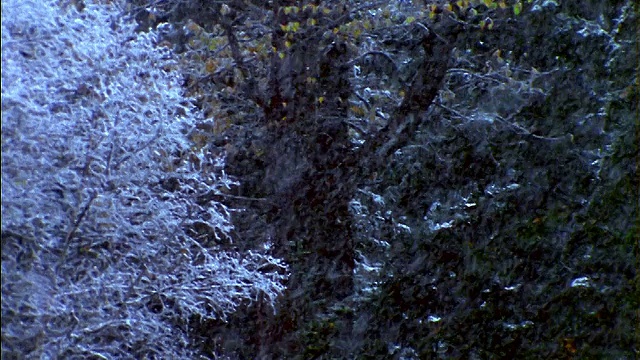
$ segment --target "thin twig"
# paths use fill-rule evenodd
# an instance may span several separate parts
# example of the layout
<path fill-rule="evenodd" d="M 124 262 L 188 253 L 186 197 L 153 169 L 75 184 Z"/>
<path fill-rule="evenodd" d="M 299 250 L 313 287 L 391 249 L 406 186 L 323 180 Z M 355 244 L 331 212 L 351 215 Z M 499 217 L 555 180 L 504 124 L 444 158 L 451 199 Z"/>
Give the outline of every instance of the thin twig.
<path fill-rule="evenodd" d="M 66 260 L 71 241 L 88 212 L 93 202 L 98 196 L 98 192 L 93 190 L 89 199 L 79 215 L 74 222 L 71 229 L 67 234 L 64 241 L 64 248 L 62 256 L 60 261 L 58 267 L 62 265 Z"/>

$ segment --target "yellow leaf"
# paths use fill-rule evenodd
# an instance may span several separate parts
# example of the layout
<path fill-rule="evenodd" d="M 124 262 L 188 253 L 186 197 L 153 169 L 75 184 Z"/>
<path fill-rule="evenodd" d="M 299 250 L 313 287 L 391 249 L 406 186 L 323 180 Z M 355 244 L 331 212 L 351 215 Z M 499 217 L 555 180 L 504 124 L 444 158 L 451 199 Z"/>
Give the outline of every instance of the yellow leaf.
<path fill-rule="evenodd" d="M 521 13 L 522 9 L 522 4 L 519 0 L 513 7 L 514 14 L 517 16 Z"/>
<path fill-rule="evenodd" d="M 287 48 L 291 47 L 292 44 L 291 43 L 288 39 L 286 42 L 285 40 L 285 45 Z"/>
<path fill-rule="evenodd" d="M 324 14 L 328 14 L 332 11 L 331 10 L 327 8 L 323 8 L 322 11 Z"/>
<path fill-rule="evenodd" d="M 569 353 L 574 354 L 577 352 L 577 347 L 574 338 L 565 338 L 564 340 L 563 338 L 563 343 L 565 350 L 567 350 Z"/>
<path fill-rule="evenodd" d="M 376 108 L 372 107 L 369 109 L 368 118 L 370 122 L 374 122 L 376 119 Z"/>
<path fill-rule="evenodd" d="M 293 22 L 291 25 L 291 29 L 293 32 L 297 32 L 299 30 L 300 26 L 300 22 Z"/>
<path fill-rule="evenodd" d="M 284 7 L 284 11 L 285 15 L 289 15 L 290 14 L 292 10 L 291 7 Z"/>
<path fill-rule="evenodd" d="M 198 34 L 202 31 L 202 28 L 196 23 L 190 20 L 187 25 L 188 30 L 189 30 L 195 34 L 197 35 Z"/>
<path fill-rule="evenodd" d="M 278 55 L 280 59 L 284 59 L 285 55 L 284 53 L 280 52 L 279 51 Z"/>
<path fill-rule="evenodd" d="M 325 98 L 324 97 L 320 97 L 317 99 L 320 104 L 322 104 L 324 102 Z"/>
<path fill-rule="evenodd" d="M 356 105 L 352 105 L 350 109 L 351 109 L 352 113 L 357 116 L 360 117 L 364 116 L 366 113 L 366 112 L 365 108 Z"/>
<path fill-rule="evenodd" d="M 450 101 L 456 98 L 455 93 L 449 90 L 444 90 L 446 91 L 441 91 L 441 96 L 442 100 L 449 101 Z"/>
<path fill-rule="evenodd" d="M 412 16 L 411 16 L 407 18 L 404 23 L 406 24 L 410 24 L 416 20 L 416 18 Z"/>
<path fill-rule="evenodd" d="M 212 58 L 211 58 L 207 60 L 205 64 L 205 71 L 208 73 L 212 73 L 216 71 L 217 65 L 214 59 Z"/>

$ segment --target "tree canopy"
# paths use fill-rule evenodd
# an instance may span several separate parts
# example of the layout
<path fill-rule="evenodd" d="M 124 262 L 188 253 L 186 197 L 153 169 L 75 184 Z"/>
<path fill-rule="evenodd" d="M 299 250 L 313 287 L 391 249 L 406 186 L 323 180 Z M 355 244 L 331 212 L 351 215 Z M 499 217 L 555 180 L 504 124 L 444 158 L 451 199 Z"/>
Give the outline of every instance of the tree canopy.
<path fill-rule="evenodd" d="M 209 243 L 225 238 L 232 230 L 228 207 L 208 197 L 234 185 L 224 173 L 224 160 L 198 148 L 188 138 L 184 132 L 194 127 L 199 117 L 182 95 L 175 59 L 167 49 L 156 48 L 153 34 L 134 34 L 135 22 L 125 21 L 118 6 L 87 4 L 84 9 L 62 8 L 53 1 L 2 1 L 2 359 L 49 358 L 187 358 L 195 356 L 187 325 L 194 316 L 222 320 L 245 302 L 258 302 L 272 307 L 287 275 L 287 266 L 261 249 L 245 252 L 217 248 Z"/>
<path fill-rule="evenodd" d="M 158 184 L 173 195 L 158 204 L 186 201 L 197 209 L 176 214 L 194 220 L 174 224 L 188 239 L 211 239 L 207 253 L 246 256 L 272 271 L 265 275 L 248 265 L 246 294 L 230 297 L 232 304 L 223 318 L 197 308 L 182 307 L 189 315 L 178 322 L 190 351 L 208 358 L 346 358 L 350 359 L 497 358 L 632 358 L 638 354 L 640 187 L 638 146 L 640 142 L 638 5 L 631 0 L 583 1 L 515 0 L 404 1 L 285 0 L 159 1 L 133 0 L 123 3 L 124 16 L 136 18 L 138 37 L 152 39 L 153 49 L 173 59 L 169 68 L 184 80 L 170 83 L 182 119 L 192 119 L 157 141 L 160 157 L 145 157 L 144 162 L 160 163 L 171 154 L 185 170 L 159 170 Z M 146 148 L 144 135 L 136 135 L 139 144 L 125 151 L 114 135 L 103 144 L 122 148 L 124 158 Z M 5 213 L 5 159 L 19 159 L 5 155 L 5 74 L 3 69 L 3 218 Z M 149 192 L 148 171 L 140 173 L 146 180 L 118 189 Z M 159 268 L 151 272 L 170 278 L 192 270 Z M 133 122 L 141 134 L 153 133 L 154 122 Z M 81 210 L 93 197 L 87 192 L 74 207 Z M 3 255 L 10 227 L 3 222 Z M 185 141 L 178 150 L 170 146 L 183 135 Z M 110 74 L 108 65 L 95 74 Z M 3 2 L 3 68 L 5 59 Z M 219 279 L 214 270 L 203 276 Z"/>

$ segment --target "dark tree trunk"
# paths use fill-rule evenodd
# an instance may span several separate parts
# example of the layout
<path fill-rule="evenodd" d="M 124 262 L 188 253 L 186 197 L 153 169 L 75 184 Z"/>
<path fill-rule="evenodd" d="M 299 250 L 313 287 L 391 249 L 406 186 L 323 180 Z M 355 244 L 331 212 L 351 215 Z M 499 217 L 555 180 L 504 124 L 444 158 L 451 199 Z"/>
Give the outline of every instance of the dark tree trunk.
<path fill-rule="evenodd" d="M 261 349 L 263 353 L 286 355 L 289 350 L 295 352 L 301 349 L 285 349 L 292 344 L 300 344 L 296 332 L 314 321 L 314 317 L 332 304 L 345 298 L 353 293 L 353 273 L 355 262 L 349 203 L 355 190 L 352 166 L 344 159 L 350 159 L 350 142 L 346 120 L 348 99 L 351 89 L 345 64 L 348 60 L 346 45 L 323 40 L 315 42 L 294 37 L 286 56 L 273 59 L 271 78 L 271 104 L 265 113 L 271 141 L 268 151 L 263 186 L 273 207 L 270 220 L 274 228 L 274 243 L 276 255 L 283 257 L 290 265 L 291 275 L 277 316 L 263 333 L 266 338 L 261 342 L 275 348 Z M 276 32 L 273 43 L 282 47 L 285 34 Z M 289 23 L 294 19 L 287 19 L 282 13 L 277 16 L 279 23 Z"/>

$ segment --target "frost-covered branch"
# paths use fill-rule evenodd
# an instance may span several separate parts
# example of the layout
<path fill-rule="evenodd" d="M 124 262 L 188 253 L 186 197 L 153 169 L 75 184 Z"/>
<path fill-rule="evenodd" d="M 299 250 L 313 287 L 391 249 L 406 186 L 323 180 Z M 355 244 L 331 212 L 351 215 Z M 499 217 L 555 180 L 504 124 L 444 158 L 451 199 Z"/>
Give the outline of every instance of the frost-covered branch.
<path fill-rule="evenodd" d="M 74 7 L 60 8 L 55 1 L 6 0 L 2 8 L 2 356 L 24 358 L 186 358 L 192 354 L 187 323 L 193 314 L 203 318 L 224 318 L 243 302 L 265 298 L 273 305 L 287 275 L 286 264 L 263 253 L 221 252 L 202 243 L 192 228 L 204 229 L 208 236 L 221 238 L 230 232 L 229 209 L 212 199 L 203 202 L 204 195 L 221 193 L 220 188 L 234 185 L 223 173 L 224 161 L 206 147 L 192 145 L 185 134 L 196 125 L 199 115 L 182 95 L 176 62 L 169 50 L 156 47 L 153 33 L 134 34 L 135 23 L 125 21 L 118 6 L 89 4 L 79 13 Z"/>

